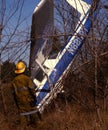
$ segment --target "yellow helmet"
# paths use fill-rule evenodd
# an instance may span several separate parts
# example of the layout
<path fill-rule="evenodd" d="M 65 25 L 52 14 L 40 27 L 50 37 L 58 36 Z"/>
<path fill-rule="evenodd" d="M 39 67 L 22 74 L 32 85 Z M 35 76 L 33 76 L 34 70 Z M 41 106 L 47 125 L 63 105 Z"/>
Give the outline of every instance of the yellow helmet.
<path fill-rule="evenodd" d="M 25 71 L 26 67 L 25 63 L 21 61 L 20 61 L 16 64 L 16 68 L 15 73 L 18 74 L 23 73 Z"/>

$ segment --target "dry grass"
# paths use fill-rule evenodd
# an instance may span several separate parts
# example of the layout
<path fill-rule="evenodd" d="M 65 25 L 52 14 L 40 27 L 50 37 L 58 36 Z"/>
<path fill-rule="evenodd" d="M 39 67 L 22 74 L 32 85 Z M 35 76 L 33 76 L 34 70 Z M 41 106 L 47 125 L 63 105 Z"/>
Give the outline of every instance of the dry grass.
<path fill-rule="evenodd" d="M 108 110 L 103 110 L 103 108 L 104 107 L 99 107 L 99 116 L 95 108 L 91 107 L 89 108 L 73 100 L 71 103 L 61 103 L 59 99 L 59 103 L 55 101 L 55 106 L 53 109 L 50 107 L 46 108 L 45 112 L 42 115 L 43 121 L 39 122 L 37 128 L 32 128 L 28 127 L 28 130 L 108 130 Z M 3 113 L 3 106 L 0 102 L 0 130 L 21 130 L 21 126 L 18 123 L 18 116 L 16 107 L 14 101 L 12 97 L 10 86 L 9 84 L 6 84 L 2 87 L 4 88 L 3 90 L 5 99 L 5 103 L 7 110 L 6 109 L 6 114 Z M 102 106 L 103 100 L 99 99 L 100 105 L 101 106 Z M 101 120 L 99 119 L 101 118 Z M 107 105 L 108 107 L 108 104 Z M 99 117 L 100 115 L 100 118 Z"/>
<path fill-rule="evenodd" d="M 73 104 L 69 105 L 69 104 L 65 106 L 62 110 L 57 108 L 53 113 L 47 115 L 47 113 L 44 117 L 45 121 L 43 122 L 45 123 L 43 128 L 39 127 L 39 129 L 37 130 L 107 130 L 108 126 L 108 115 L 106 111 L 105 113 L 105 111 L 101 113 L 102 122 L 99 121 L 101 120 L 99 120 L 95 110 L 89 110 L 84 108 L 78 104 L 75 104 L 71 105 Z"/>

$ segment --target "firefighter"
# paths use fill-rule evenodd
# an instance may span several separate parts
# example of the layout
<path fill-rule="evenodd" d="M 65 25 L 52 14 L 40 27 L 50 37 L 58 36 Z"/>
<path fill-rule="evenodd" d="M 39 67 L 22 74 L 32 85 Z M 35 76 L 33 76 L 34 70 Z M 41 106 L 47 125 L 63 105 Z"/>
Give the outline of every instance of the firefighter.
<path fill-rule="evenodd" d="M 20 120 L 21 126 L 27 127 L 26 126 L 29 124 L 36 123 L 38 119 L 37 112 L 36 103 L 35 88 L 33 83 L 30 77 L 29 77 L 25 74 L 27 66 L 26 68 L 26 66 L 25 62 L 21 61 L 20 61 L 16 64 L 16 68 L 15 71 L 16 77 L 14 79 L 12 83 L 12 88 L 13 86 L 15 100 L 20 114 Z"/>

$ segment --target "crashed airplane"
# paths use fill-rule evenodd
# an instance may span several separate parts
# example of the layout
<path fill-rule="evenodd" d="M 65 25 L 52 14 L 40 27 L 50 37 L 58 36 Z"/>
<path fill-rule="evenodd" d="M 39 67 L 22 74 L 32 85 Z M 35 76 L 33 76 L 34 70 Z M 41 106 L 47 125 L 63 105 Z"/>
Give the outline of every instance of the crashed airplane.
<path fill-rule="evenodd" d="M 31 76 L 35 85 L 37 86 L 36 93 L 37 100 L 36 104 L 39 111 L 41 112 L 44 110 L 45 106 L 49 104 L 52 100 L 52 99 L 56 97 L 58 93 L 59 93 L 63 90 L 62 79 L 65 74 L 70 70 L 70 67 L 75 56 L 83 44 L 83 42 L 86 36 L 89 32 L 92 25 L 91 15 L 91 13 L 95 19 L 96 15 L 96 5 L 94 9 L 92 8 L 93 2 L 92 0 L 66 0 L 66 3 L 71 7 L 75 9 L 80 15 L 79 14 L 79 19 L 76 25 L 75 30 L 73 35 L 68 37 L 68 39 L 65 45 L 60 51 L 55 58 L 50 58 L 50 54 L 52 47 L 51 43 L 52 41 L 51 37 L 47 37 L 53 34 L 54 28 L 54 4 L 53 0 L 41 0 L 39 4 L 36 7 L 34 11 L 32 19 L 31 35 L 31 39 L 30 60 L 30 68 Z"/>

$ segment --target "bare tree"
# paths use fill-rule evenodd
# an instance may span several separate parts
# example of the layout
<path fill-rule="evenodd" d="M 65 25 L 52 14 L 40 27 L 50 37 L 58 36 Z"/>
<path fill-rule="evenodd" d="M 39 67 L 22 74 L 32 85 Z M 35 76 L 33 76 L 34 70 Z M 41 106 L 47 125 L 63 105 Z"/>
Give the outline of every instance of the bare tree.
<path fill-rule="evenodd" d="M 65 84 L 67 91 L 67 95 L 71 93 L 73 94 L 73 98 L 75 93 L 76 97 L 78 98 L 74 98 L 80 101 L 82 104 L 82 101 L 81 96 L 79 100 L 78 96 L 79 96 L 75 90 L 75 88 L 78 88 L 75 86 L 81 86 L 81 82 L 84 80 L 85 83 L 83 84 L 82 82 L 82 88 L 85 87 L 88 89 L 92 90 L 93 93 L 92 94 L 94 102 L 94 105 L 96 108 L 99 120 L 102 121 L 101 119 L 100 112 L 100 107 L 102 107 L 98 102 L 99 97 L 105 97 L 103 98 L 104 102 L 104 107 L 106 107 L 107 106 L 106 96 L 107 89 L 106 89 L 108 78 L 107 74 L 104 73 L 108 71 L 107 67 L 108 63 L 107 59 L 108 51 L 108 42 L 107 37 L 108 31 L 107 22 L 108 18 L 107 15 L 101 15 L 105 13 L 100 13 L 100 10 L 103 8 L 107 9 L 106 8 L 101 2 L 98 5 L 97 13 L 97 17 L 95 20 L 93 15 L 91 11 L 91 13 L 92 27 L 88 36 L 86 36 L 86 40 L 85 40 L 81 49 L 78 53 L 74 59 L 73 64 L 72 64 L 70 73 L 71 73 L 73 77 L 72 76 L 73 80 L 72 81 L 67 79 L 67 77 L 64 77 L 68 80 L 63 84 Z M 62 30 L 59 30 L 61 34 L 65 34 L 61 36 L 71 36 L 74 31 L 74 26 L 75 26 L 74 22 L 77 21 L 78 17 L 78 13 L 77 15 L 73 10 L 73 12 L 69 12 L 68 7 L 64 2 L 65 1 L 61 0 L 60 3 L 58 1 L 57 5 L 55 5 L 57 12 L 56 14 L 57 16 L 55 20 L 64 26 L 61 27 L 63 27 Z M 98 2 L 99 1 L 94 1 L 92 8 L 92 11 L 94 11 L 94 8 Z M 72 86 L 69 86 L 71 85 L 66 83 L 68 82 L 72 82 Z M 72 22 L 73 17 L 74 15 L 75 21 Z M 76 75 L 78 76 L 75 80 L 74 76 Z M 87 98 L 84 98 L 88 101 L 89 96 Z M 70 17 L 66 17 L 68 13 Z M 103 77 L 103 81 L 99 79 Z M 100 74 L 101 72 L 101 76 L 99 76 Z M 69 20 L 70 22 L 70 23 L 68 22 Z M 70 24 L 65 24 L 68 23 Z M 65 44 L 65 39 L 64 42 Z M 105 22 L 104 20 L 105 18 Z M 101 27 L 102 25 L 102 29 Z"/>
<path fill-rule="evenodd" d="M 23 59 L 28 60 L 29 55 L 29 51 L 30 37 L 29 38 L 30 30 L 30 25 L 27 24 L 27 20 L 29 16 L 28 15 L 26 16 L 23 15 L 24 10 L 24 6 L 25 0 L 13 0 L 9 1 L 5 0 L 1 0 L 0 3 L 0 78 L 1 78 L 1 66 L 2 62 L 7 61 L 7 60 L 11 62 L 15 62 L 20 59 Z M 0 80 L 0 86 L 3 104 L 5 112 L 6 112 L 6 107 L 4 95 L 3 89 L 1 83 L 2 83 L 1 79 Z M 6 79 L 6 76 L 5 77 Z"/>
<path fill-rule="evenodd" d="M 8 60 L 13 61 L 13 62 L 21 58 L 21 55 L 23 55 L 22 58 L 30 52 L 28 51 L 27 53 L 26 47 L 30 45 L 28 45 L 29 37 L 30 29 L 30 25 L 28 26 L 26 21 L 27 21 L 28 16 L 24 16 L 23 14 L 24 10 L 24 2 L 26 1 L 22 0 L 8 1 L 2 0 L 1 3 L 0 22 L 1 28 L 2 26 L 2 30 L 0 34 L 2 35 L 1 41 L 0 43 L 1 61 Z M 24 58 L 27 59 L 28 57 Z"/>

